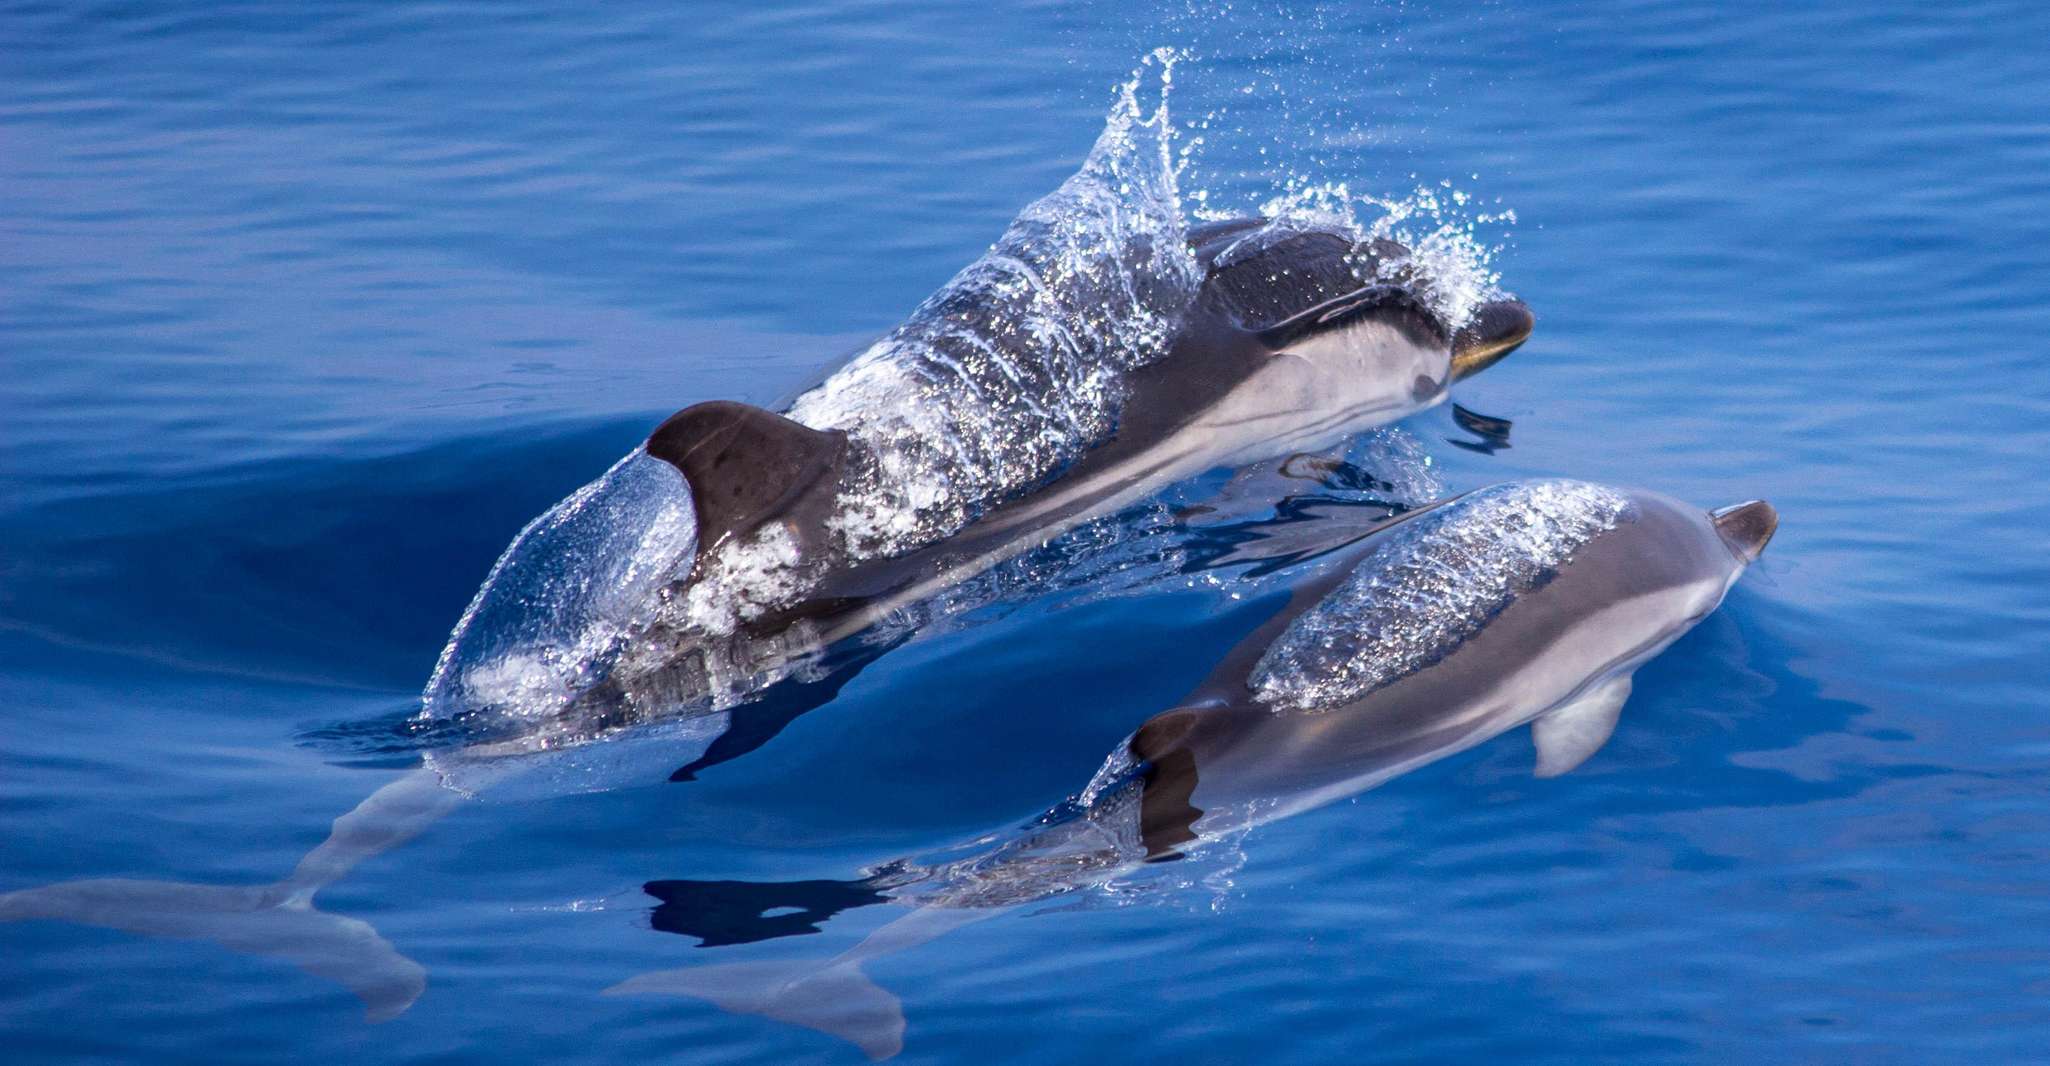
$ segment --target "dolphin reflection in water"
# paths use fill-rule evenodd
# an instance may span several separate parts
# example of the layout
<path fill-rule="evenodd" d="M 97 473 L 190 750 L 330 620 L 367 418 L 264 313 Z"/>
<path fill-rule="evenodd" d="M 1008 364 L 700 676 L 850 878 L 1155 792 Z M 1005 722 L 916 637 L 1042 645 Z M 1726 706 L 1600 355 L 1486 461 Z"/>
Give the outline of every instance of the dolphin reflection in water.
<path fill-rule="evenodd" d="M 1505 482 L 1390 520 L 1336 555 L 1329 571 L 1295 589 L 1287 604 L 1238 646 L 1180 706 L 1153 717 L 1124 742 L 1083 791 L 980 853 L 928 866 L 899 860 L 856 882 L 807 881 L 753 891 L 735 882 L 654 882 L 657 928 L 700 934 L 709 946 L 812 930 L 812 923 L 850 906 L 889 901 L 914 908 L 849 950 L 820 963 L 757 962 L 693 967 L 639 975 L 612 987 L 610 994 L 682 995 L 816 1029 L 848 1040 L 877 1060 L 899 1052 L 906 1025 L 899 1000 L 866 977 L 862 965 L 1002 911 L 1104 883 L 1142 863 L 1172 858 L 1197 843 L 1334 802 L 1526 724 L 1532 726 L 1541 778 L 1569 772 L 1607 742 L 1636 670 L 1713 611 L 1774 533 L 1778 516 L 1756 500 L 1708 513 L 1664 496 L 1577 481 Z"/>

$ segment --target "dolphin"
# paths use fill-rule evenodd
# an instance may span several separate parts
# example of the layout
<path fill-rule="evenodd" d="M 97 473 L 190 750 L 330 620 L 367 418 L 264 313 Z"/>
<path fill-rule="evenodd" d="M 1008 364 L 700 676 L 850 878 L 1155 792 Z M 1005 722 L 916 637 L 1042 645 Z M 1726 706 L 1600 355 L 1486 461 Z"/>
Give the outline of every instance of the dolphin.
<path fill-rule="evenodd" d="M 1331 556 L 1330 569 L 1300 584 L 1181 704 L 1148 720 L 1121 745 L 1082 791 L 987 849 L 930 865 L 900 859 L 857 881 L 751 886 L 733 882 L 654 882 L 658 928 L 695 933 L 712 945 L 808 931 L 840 909 L 889 901 L 914 909 L 824 963 L 751 962 L 677 969 L 638 975 L 607 990 L 617 995 L 681 995 L 815 1029 L 850 1041 L 876 1060 L 899 1052 L 906 1026 L 900 1001 L 865 977 L 862 964 L 1006 910 L 1104 883 L 1147 862 L 1177 858 L 1202 842 L 1331 803 L 1524 725 L 1532 726 L 1538 777 L 1564 775 L 1598 750 L 1611 735 L 1637 669 L 1713 611 L 1777 529 L 1775 510 L 1759 500 L 1707 512 L 1661 495 L 1582 482 L 1543 480 L 1496 484 L 1392 519 Z"/>
<path fill-rule="evenodd" d="M 1163 356 L 1132 373 L 1114 426 L 1051 480 L 997 502 L 967 526 L 932 543 L 874 558 L 831 533 L 835 518 L 863 501 L 854 481 L 875 462 L 855 455 L 863 444 L 844 430 L 811 427 L 785 416 L 725 401 L 696 405 L 671 416 L 647 439 L 646 452 L 675 466 L 692 489 L 701 553 L 778 528 L 815 559 L 804 565 L 826 571 L 798 602 L 755 618 L 757 631 L 779 621 L 831 611 L 838 617 L 821 634 L 828 640 L 860 630 L 894 605 L 963 580 L 1092 518 L 1121 508 L 1195 474 L 1318 450 L 1442 402 L 1452 384 L 1499 361 L 1529 337 L 1535 321 L 1527 306 L 1512 298 L 1489 301 L 1456 326 L 1435 313 L 1403 245 L 1384 239 L 1357 242 L 1341 231 L 1303 230 L 1226 260 L 1227 253 L 1272 223 L 1265 219 L 1242 219 L 1200 226 L 1189 235 L 1193 253 L 1209 270 Z M 1276 307 L 1298 308 L 1277 320 L 1263 317 Z"/>
<path fill-rule="evenodd" d="M 1456 323 L 1444 317 L 1430 278 L 1403 244 L 1295 221 L 1249 218 L 1203 224 L 1186 235 L 1204 277 L 1160 356 L 1128 374 L 1113 424 L 1054 475 L 972 504 L 967 525 L 931 539 L 896 540 L 880 554 L 846 531 L 872 525 L 876 478 L 888 468 L 858 425 L 833 429 L 824 398 L 842 387 L 831 378 L 780 414 L 723 400 L 695 405 L 670 417 L 646 439 L 645 454 L 672 465 L 689 487 L 697 530 L 698 562 L 660 597 L 685 609 L 660 612 L 623 643 L 627 650 L 603 678 L 571 699 L 564 713 L 585 728 L 631 724 L 671 715 L 678 701 L 720 687 L 719 673 L 773 677 L 785 661 L 862 636 L 905 610 L 1084 523 L 1140 501 L 1194 475 L 1322 449 L 1444 401 L 1452 384 L 1494 364 L 1526 341 L 1535 323 L 1529 307 L 1512 297 L 1482 302 Z M 772 710 L 743 702 L 733 710 L 732 742 L 678 772 L 677 779 L 759 746 L 806 706 L 784 699 Z M 766 545 L 780 546 L 774 598 L 724 584 Z M 706 589 L 747 611 L 730 632 L 705 624 L 702 598 Z"/>
<path fill-rule="evenodd" d="M 973 492 L 941 493 L 945 522 L 920 509 L 933 495 L 891 479 L 937 446 L 930 438 L 862 420 L 889 400 L 862 391 L 890 362 L 858 359 L 780 414 L 732 403 L 698 404 L 671 417 L 609 474 L 531 526 L 501 560 L 443 653 L 420 716 L 427 735 L 462 741 L 423 753 L 422 766 L 370 794 L 282 881 L 218 886 L 131 879 L 81 880 L 0 895 L 0 920 L 60 920 L 214 944 L 284 960 L 354 991 L 373 1022 L 401 1015 L 425 989 L 425 971 L 363 921 L 319 910 L 314 896 L 365 860 L 415 838 L 474 793 L 541 756 L 676 718 L 675 708 L 720 687 L 708 662 L 769 675 L 794 662 L 824 663 L 819 676 L 779 675 L 780 687 L 683 725 L 693 743 L 705 727 L 731 726 L 678 778 L 761 745 L 793 717 L 831 698 L 853 673 L 890 645 L 849 641 L 906 606 L 1193 473 L 1333 442 L 1442 401 L 1450 384 L 1502 358 L 1531 332 L 1530 310 L 1504 298 L 1450 321 L 1425 272 L 1400 244 L 1285 220 L 1247 219 L 1184 229 L 1176 217 L 1164 252 L 1155 233 L 1128 234 L 1103 263 L 1086 256 L 1025 261 L 1036 246 L 1006 237 L 983 262 L 1011 263 L 995 276 L 971 266 L 914 317 L 929 333 L 939 314 L 955 343 L 979 345 L 985 361 L 964 363 L 954 391 L 1010 392 L 989 424 L 939 422 L 939 431 L 983 436 L 977 448 L 908 468 L 972 484 Z M 481 609 L 521 611 L 567 587 L 620 595 L 648 588 L 647 554 L 665 558 L 689 550 L 689 572 L 652 592 L 675 610 L 631 626 L 592 626 L 617 660 L 597 674 L 577 655 L 555 655 L 547 667 L 574 681 L 572 697 L 550 708 L 480 706 L 466 699 L 463 653 Z M 1048 286 L 1055 267 L 1088 280 L 1069 285 L 1053 319 L 1041 307 L 1021 321 L 1078 332 L 1089 322 L 1074 300 L 1116 290 L 1158 321 L 1157 352 L 1128 375 L 1052 374 L 1008 311 L 1020 278 Z M 560 533 L 571 561 L 613 566 L 599 575 L 519 571 L 521 546 L 555 547 Z M 1130 268 L 1186 257 L 1200 278 L 1188 292 Z M 1088 169 L 1026 212 L 1012 230 L 1040 236 L 1047 202 L 1074 194 Z M 544 691 L 546 706 L 565 690 L 504 669 L 502 691 Z M 1059 407 L 1045 388 L 1098 389 L 1094 408 Z M 961 455 L 1028 466 L 978 481 Z M 884 512 L 918 519 L 877 539 L 875 518 Z M 766 570 L 745 565 L 786 548 L 794 553 Z M 1086 413 L 1118 414 L 1091 437 Z M 908 493 L 912 509 L 891 512 L 887 497 Z M 988 327 L 963 340 L 961 318 Z"/>

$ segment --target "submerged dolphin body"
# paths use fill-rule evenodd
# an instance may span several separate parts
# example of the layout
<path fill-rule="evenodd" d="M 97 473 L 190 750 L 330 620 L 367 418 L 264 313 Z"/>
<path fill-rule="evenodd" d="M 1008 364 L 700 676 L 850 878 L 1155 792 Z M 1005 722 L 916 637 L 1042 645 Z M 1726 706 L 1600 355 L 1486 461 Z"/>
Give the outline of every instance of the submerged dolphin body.
<path fill-rule="evenodd" d="M 755 894 L 734 883 L 657 882 L 648 889 L 666 900 L 657 926 L 730 943 L 813 930 L 815 922 L 843 908 L 894 899 L 916 909 L 822 964 L 743 963 L 641 974 L 608 990 L 616 994 L 686 995 L 828 1032 L 881 1059 L 901 1050 L 905 1019 L 898 999 L 866 978 L 861 964 L 1001 911 L 1104 882 L 1142 862 L 1174 857 L 1195 843 L 1330 803 L 1525 724 L 1533 726 L 1539 777 L 1567 773 L 1604 744 L 1614 727 L 1635 670 L 1711 612 L 1769 539 L 1778 519 L 1768 504 L 1753 502 L 1708 513 L 1659 495 L 1576 482 L 1538 481 L 1495 485 L 1404 516 L 1372 531 L 1240 644 L 1181 706 L 1154 717 L 1133 734 L 1082 792 L 989 850 L 932 866 L 895 862 L 861 882 L 765 886 Z M 759 920 L 783 927 L 749 932 L 748 914 L 794 906 L 807 913 Z M 693 923 L 693 901 L 723 909 Z"/>
<path fill-rule="evenodd" d="M 1505 299 L 1446 321 L 1427 274 L 1397 245 L 1282 221 L 1243 220 L 1185 230 L 1175 205 L 1170 166 L 1141 167 L 1136 110 L 1118 111 L 1082 172 L 1024 213 L 1000 243 L 913 316 L 917 361 L 890 362 L 894 337 L 808 393 L 786 417 L 732 404 L 699 405 L 672 418 L 637 452 L 521 534 L 453 635 L 426 695 L 425 735 L 449 738 L 414 771 L 367 796 L 286 879 L 266 885 L 218 886 L 122 879 L 77 881 L 0 895 L 0 920 L 52 919 L 216 943 L 232 950 L 284 959 L 356 992 L 373 1021 L 403 1013 L 424 990 L 425 972 L 362 921 L 317 910 L 314 896 L 364 860 L 414 838 L 479 788 L 532 762 L 518 757 L 586 744 L 665 718 L 673 707 L 725 687 L 733 668 L 766 673 L 860 632 L 888 613 L 1189 474 L 1331 441 L 1438 402 L 1451 382 L 1501 357 L 1530 331 L 1529 311 Z M 826 699 L 876 650 L 848 652 L 833 674 L 785 680 L 784 700 L 692 767 L 757 746 L 792 716 Z M 565 628 L 570 635 L 529 654 L 509 644 Z M 523 571 L 523 548 L 569 550 Z M 645 592 L 666 610 L 634 617 Z M 922 380 L 921 397 L 891 391 Z M 690 568 L 681 581 L 669 571 L 678 557 Z M 556 603 L 567 621 L 531 607 Z"/>

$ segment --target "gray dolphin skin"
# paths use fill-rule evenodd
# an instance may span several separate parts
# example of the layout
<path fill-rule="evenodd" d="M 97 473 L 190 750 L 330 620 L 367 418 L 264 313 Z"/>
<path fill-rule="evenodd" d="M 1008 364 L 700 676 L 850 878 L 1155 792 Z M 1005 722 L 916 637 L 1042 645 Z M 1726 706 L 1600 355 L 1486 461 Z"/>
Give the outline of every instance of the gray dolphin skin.
<path fill-rule="evenodd" d="M 732 1011 L 763 1015 L 842 1037 L 878 1060 L 901 1051 L 905 1026 L 901 1003 L 862 973 L 866 960 L 910 948 L 989 915 L 1105 882 L 1146 862 L 1172 858 L 1203 841 L 1331 803 L 1526 724 L 1532 726 L 1539 777 L 1563 775 L 1599 749 L 1612 733 L 1635 671 L 1713 611 L 1772 536 L 1778 519 L 1770 505 L 1753 501 L 1709 513 L 1660 495 L 1571 481 L 1526 481 L 1487 487 L 1392 519 L 1332 556 L 1328 571 L 1295 587 L 1286 605 L 1237 646 L 1182 704 L 1145 722 L 1079 794 L 985 851 L 933 865 L 899 861 L 840 891 L 841 898 L 890 900 L 915 909 L 836 958 L 813 964 L 773 962 L 705 966 L 643 974 L 607 990 L 614 995 L 690 995 Z"/>
<path fill-rule="evenodd" d="M 665 597 L 683 603 L 730 549 L 748 549 L 772 530 L 798 549 L 804 583 L 789 601 L 722 636 L 665 620 L 626 634 L 619 666 L 551 714 L 501 717 L 491 738 L 425 754 L 422 767 L 382 787 L 334 823 L 333 832 L 284 879 L 270 884 L 216 886 L 124 879 L 78 881 L 0 895 L 0 920 L 63 920 L 164 937 L 210 941 L 231 950 L 283 959 L 356 992 L 373 1021 L 398 1016 L 423 993 L 426 973 L 363 921 L 318 910 L 314 896 L 363 861 L 416 837 L 482 786 L 520 769 L 520 757 L 598 741 L 667 716 L 708 688 L 703 658 L 688 654 L 717 639 L 743 647 L 749 668 L 761 670 L 860 633 L 892 611 L 1193 473 L 1332 443 L 1440 402 L 1453 382 L 1490 364 L 1524 341 L 1533 326 L 1529 311 L 1513 299 L 1487 304 L 1456 328 L 1429 310 L 1430 282 L 1408 265 L 1408 250 L 1390 240 L 1359 243 L 1343 232 L 1246 219 L 1196 228 L 1184 236 L 1203 276 L 1156 359 L 1137 369 L 1112 432 L 1032 491 L 999 500 L 951 537 L 888 556 L 857 558 L 831 530 L 855 482 L 880 478 L 891 461 L 838 430 L 820 430 L 763 410 L 730 403 L 699 404 L 668 419 L 647 441 L 646 452 L 682 472 L 696 517 L 696 565 Z M 718 597 L 747 599 L 747 589 L 721 587 Z M 1034 404 L 1027 380 L 1014 401 Z"/>

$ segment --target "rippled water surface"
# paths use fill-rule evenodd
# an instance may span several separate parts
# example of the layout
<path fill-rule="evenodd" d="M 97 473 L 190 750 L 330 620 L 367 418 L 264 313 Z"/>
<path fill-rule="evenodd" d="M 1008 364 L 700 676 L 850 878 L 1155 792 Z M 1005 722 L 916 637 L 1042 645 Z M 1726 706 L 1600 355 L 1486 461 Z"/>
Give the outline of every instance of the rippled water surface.
<path fill-rule="evenodd" d="M 1587 1061 L 2023 1061 L 2050 1039 L 2050 495 L 2040 483 L 2049 448 L 2050 84 L 2041 5 L 1280 5 L 973 5 L 834 1 L 815 5 L 0 5 L 0 892 L 91 876 L 253 884 L 278 879 L 350 808 L 417 758 L 365 738 L 410 712 L 463 605 L 520 526 L 627 453 L 664 414 L 703 398 L 779 403 L 896 323 L 1081 165 L 1120 86 L 1156 47 L 1181 48 L 1172 95 L 1185 208 L 1207 213 L 1370 195 L 1462 218 L 1541 323 L 1524 350 L 1458 388 L 1466 409 L 1514 422 L 1505 447 L 1438 408 L 1360 446 L 1384 494 L 1556 475 L 1651 487 L 1708 506 L 1765 496 L 1782 512 L 1780 535 L 1719 612 L 1642 671 L 1613 741 L 1574 774 L 1536 781 L 1523 731 L 1119 885 L 1004 913 L 870 966 L 910 1020 L 902 1061 Z M 214 945 L 46 922 L 0 923 L 0 1048 L 11 1061 L 860 1061 L 847 1043 L 691 1000 L 600 997 L 631 975 L 704 962 L 830 955 L 891 919 L 893 907 L 848 908 L 812 935 L 700 948 L 645 882 L 834 880 L 1019 822 L 1082 787 L 1120 737 L 1185 694 L 1273 599 L 1157 506 L 1072 535 L 992 601 L 882 658 L 758 750 L 674 784 L 658 740 L 491 792 L 320 893 L 322 909 L 367 921 L 429 973 L 418 1004 L 380 1025 L 340 985 Z M 1219 473 L 1172 502 L 1233 492 Z"/>

